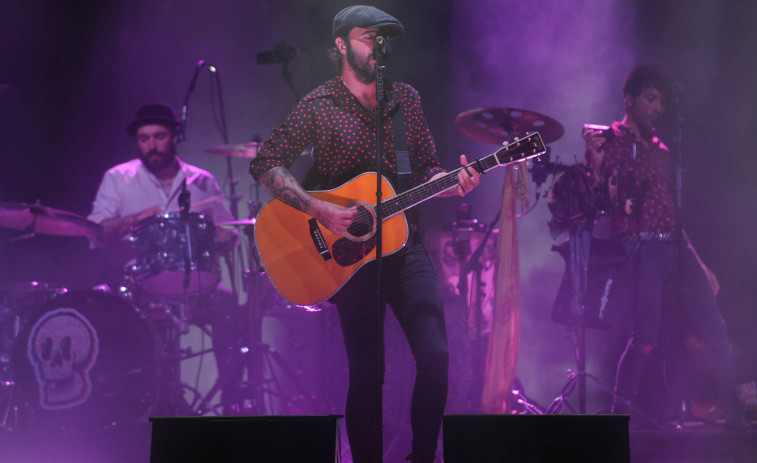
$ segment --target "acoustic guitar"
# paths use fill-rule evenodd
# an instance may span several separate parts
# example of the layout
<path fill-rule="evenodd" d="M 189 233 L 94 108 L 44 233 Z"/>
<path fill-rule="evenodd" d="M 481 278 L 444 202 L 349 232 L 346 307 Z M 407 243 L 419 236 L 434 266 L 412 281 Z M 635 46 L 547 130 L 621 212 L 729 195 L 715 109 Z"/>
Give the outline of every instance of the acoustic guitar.
<path fill-rule="evenodd" d="M 337 235 L 321 225 L 317 220 L 277 199 L 270 200 L 260 211 L 256 219 L 255 231 L 256 243 L 265 270 L 274 286 L 283 297 L 295 305 L 311 306 L 327 300 L 346 284 L 358 269 L 376 258 L 377 207 L 375 202 L 377 179 L 377 173 L 369 172 L 360 175 L 335 189 L 309 192 L 316 198 L 347 207 L 357 204 L 359 213 L 345 235 Z M 425 201 L 458 184 L 457 176 L 462 166 L 452 172 L 396 195 L 388 180 L 382 176 L 382 200 L 380 204 L 383 219 L 382 238 L 382 255 L 390 255 L 400 250 L 409 239 L 409 228 L 404 211 Z M 500 148 L 494 153 L 467 165 L 482 174 L 494 168 L 511 164 L 544 154 L 546 148 L 539 133 L 534 133 Z"/>

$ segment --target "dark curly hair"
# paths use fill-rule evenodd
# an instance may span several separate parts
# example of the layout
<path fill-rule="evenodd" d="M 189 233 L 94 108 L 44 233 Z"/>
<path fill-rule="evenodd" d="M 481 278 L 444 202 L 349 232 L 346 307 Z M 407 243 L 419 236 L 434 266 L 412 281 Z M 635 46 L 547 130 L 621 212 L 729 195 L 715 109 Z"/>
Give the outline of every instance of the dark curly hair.
<path fill-rule="evenodd" d="M 337 68 L 339 75 L 342 71 L 342 66 L 341 54 L 335 45 L 326 50 L 326 54 L 329 59 Z M 338 36 L 344 41 L 346 46 L 349 48 L 350 44 L 347 36 Z"/>
<path fill-rule="evenodd" d="M 656 64 L 648 64 L 636 68 L 629 73 L 623 85 L 623 92 L 624 96 L 630 96 L 635 99 L 642 91 L 645 87 L 652 87 L 658 90 L 663 96 L 663 100 L 666 104 L 672 94 L 672 82 L 670 78 L 662 72 Z"/>

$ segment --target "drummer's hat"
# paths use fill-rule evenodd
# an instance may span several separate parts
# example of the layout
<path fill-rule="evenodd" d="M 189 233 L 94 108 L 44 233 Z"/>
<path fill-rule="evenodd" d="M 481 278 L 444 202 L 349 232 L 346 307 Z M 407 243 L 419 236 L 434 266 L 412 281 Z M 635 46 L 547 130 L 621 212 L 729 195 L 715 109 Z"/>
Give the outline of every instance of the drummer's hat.
<path fill-rule="evenodd" d="M 126 131 L 130 136 L 135 136 L 138 129 L 144 125 L 155 124 L 160 124 L 168 126 L 175 132 L 179 126 L 176 113 L 173 107 L 166 104 L 147 104 L 139 108 L 136 114 L 135 120 L 127 126 Z"/>

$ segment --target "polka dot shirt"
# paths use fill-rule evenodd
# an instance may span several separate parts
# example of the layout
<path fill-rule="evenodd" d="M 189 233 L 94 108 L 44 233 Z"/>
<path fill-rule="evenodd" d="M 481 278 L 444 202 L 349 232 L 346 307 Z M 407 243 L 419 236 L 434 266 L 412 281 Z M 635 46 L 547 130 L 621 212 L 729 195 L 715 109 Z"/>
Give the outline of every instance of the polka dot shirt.
<path fill-rule="evenodd" d="M 616 198 L 610 198 L 614 214 L 613 223 L 616 234 L 621 237 L 630 236 L 644 232 L 661 233 L 674 231 L 676 225 L 673 186 L 672 160 L 668 149 L 656 136 L 648 143 L 637 141 L 636 136 L 631 128 L 619 122 L 615 122 L 612 127 L 615 133 L 614 138 L 604 146 L 605 155 L 600 172 L 603 178 L 611 178 L 614 172 L 618 174 L 618 192 L 616 196 L 620 198 L 633 198 L 633 207 L 629 209 Z M 634 145 L 636 146 L 634 159 Z M 622 181 L 624 176 L 627 181 Z"/>
<path fill-rule="evenodd" d="M 338 76 L 324 83 L 300 101 L 279 128 L 274 129 L 270 139 L 265 142 L 257 157 L 250 163 L 250 173 L 256 181 L 267 171 L 278 166 L 289 168 L 307 147 L 313 146 L 313 161 L 321 179 L 320 189 L 335 189 L 363 172 L 375 172 L 376 134 L 375 118 L 364 108 Z M 384 112 L 381 118 L 383 154 L 383 174 L 396 186 L 397 167 L 393 123 L 397 111 L 403 112 L 413 174 L 413 185 L 421 184 L 443 170 L 437 158 L 435 145 L 423 113 L 420 96 L 414 88 L 407 84 L 391 82 L 385 79 L 387 94 Z M 420 216 L 417 207 L 407 213 L 410 223 L 416 227 Z"/>

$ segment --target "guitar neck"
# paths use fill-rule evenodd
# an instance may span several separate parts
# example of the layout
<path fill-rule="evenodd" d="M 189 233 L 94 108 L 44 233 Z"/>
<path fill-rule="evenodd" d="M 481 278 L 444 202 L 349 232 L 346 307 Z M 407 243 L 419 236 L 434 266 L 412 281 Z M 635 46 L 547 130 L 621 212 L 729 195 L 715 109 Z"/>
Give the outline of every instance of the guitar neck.
<path fill-rule="evenodd" d="M 436 179 L 418 186 L 385 200 L 381 204 L 384 219 L 391 217 L 425 201 L 458 184 L 457 174 L 464 168 L 474 168 L 479 174 L 483 174 L 497 167 L 504 166 L 544 154 L 546 150 L 538 131 L 522 139 L 509 144 L 487 156 Z"/>

